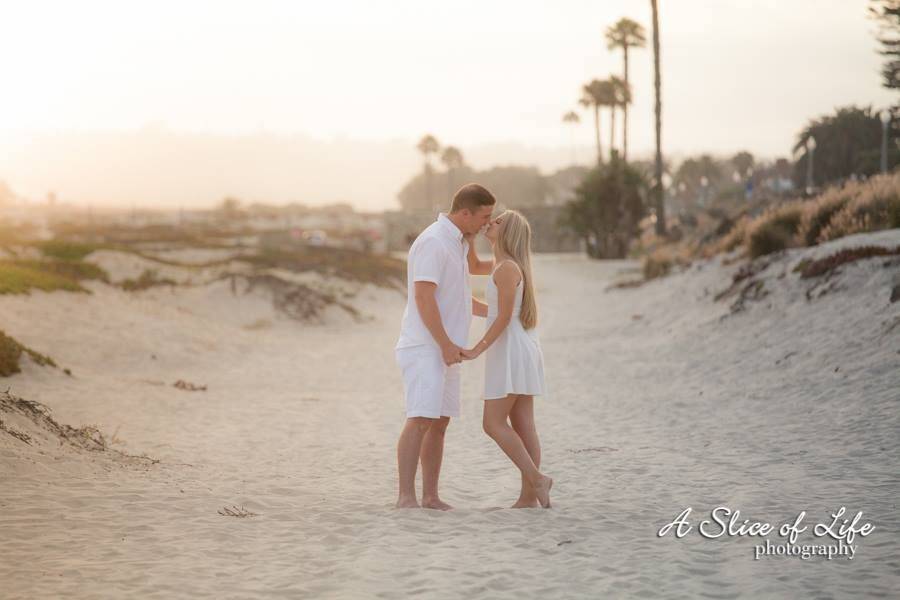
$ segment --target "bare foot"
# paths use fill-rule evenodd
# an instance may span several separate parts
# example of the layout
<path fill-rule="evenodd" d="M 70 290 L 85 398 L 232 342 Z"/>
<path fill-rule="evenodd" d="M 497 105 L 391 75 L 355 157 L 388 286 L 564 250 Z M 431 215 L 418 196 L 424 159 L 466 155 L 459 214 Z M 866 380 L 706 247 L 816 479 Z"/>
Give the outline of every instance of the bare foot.
<path fill-rule="evenodd" d="M 420 508 L 420 507 L 415 497 L 403 497 L 401 496 L 398 500 L 395 507 L 398 508 Z"/>
<path fill-rule="evenodd" d="M 424 508 L 440 510 L 450 510 L 454 508 L 452 506 L 444 502 L 438 498 L 423 498 L 422 503 L 422 507 Z"/>
<path fill-rule="evenodd" d="M 540 506 L 538 501 L 536 498 L 524 499 L 520 497 L 510 508 L 536 508 Z"/>
<path fill-rule="evenodd" d="M 534 493 L 543 508 L 549 508 L 551 507 L 549 494 L 553 484 L 553 479 L 547 476 L 542 476 L 538 483 L 533 486 Z"/>

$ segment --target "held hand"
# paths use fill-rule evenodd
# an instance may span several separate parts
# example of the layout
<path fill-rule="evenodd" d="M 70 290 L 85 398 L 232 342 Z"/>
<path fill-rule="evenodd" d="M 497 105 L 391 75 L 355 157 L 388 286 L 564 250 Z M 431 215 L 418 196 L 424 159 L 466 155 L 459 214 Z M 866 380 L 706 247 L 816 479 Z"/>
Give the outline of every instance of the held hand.
<path fill-rule="evenodd" d="M 472 360 L 478 357 L 481 352 L 475 348 L 470 349 L 464 349 L 461 351 L 462 357 L 466 360 Z"/>
<path fill-rule="evenodd" d="M 448 366 L 462 361 L 461 353 L 462 349 L 458 346 L 452 343 L 446 345 L 441 348 L 444 363 Z"/>

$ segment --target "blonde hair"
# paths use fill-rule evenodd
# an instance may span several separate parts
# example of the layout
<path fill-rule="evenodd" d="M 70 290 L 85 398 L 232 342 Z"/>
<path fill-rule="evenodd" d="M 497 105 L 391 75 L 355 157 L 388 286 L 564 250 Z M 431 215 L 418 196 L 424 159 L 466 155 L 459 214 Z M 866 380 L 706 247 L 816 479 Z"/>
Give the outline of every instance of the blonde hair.
<path fill-rule="evenodd" d="M 497 242 L 501 251 L 512 259 L 519 267 L 522 274 L 524 292 L 519 319 L 525 329 L 533 329 L 537 324 L 537 306 L 533 283 L 531 263 L 531 228 L 526 218 L 516 210 L 509 209 L 501 214 L 501 225 L 498 233 Z"/>

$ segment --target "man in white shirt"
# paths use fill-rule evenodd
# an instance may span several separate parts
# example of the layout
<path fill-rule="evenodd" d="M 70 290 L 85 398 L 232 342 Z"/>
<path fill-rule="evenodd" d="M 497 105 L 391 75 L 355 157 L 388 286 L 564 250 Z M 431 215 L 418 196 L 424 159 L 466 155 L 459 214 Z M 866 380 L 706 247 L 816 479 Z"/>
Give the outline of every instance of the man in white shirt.
<path fill-rule="evenodd" d="M 407 419 L 398 443 L 399 494 L 397 508 L 419 508 L 414 484 L 417 466 L 421 458 L 423 484 L 422 507 L 446 510 L 453 508 L 439 499 L 438 482 L 442 458 L 445 431 L 451 417 L 458 417 L 460 406 L 460 374 L 461 350 L 466 347 L 472 313 L 486 314 L 486 306 L 471 296 L 467 257 L 469 239 L 488 224 L 496 201 L 488 190 L 477 184 L 467 184 L 454 195 L 449 215 L 443 213 L 419 235 L 410 247 L 407 265 L 408 299 L 395 352 L 398 363 L 403 373 Z"/>

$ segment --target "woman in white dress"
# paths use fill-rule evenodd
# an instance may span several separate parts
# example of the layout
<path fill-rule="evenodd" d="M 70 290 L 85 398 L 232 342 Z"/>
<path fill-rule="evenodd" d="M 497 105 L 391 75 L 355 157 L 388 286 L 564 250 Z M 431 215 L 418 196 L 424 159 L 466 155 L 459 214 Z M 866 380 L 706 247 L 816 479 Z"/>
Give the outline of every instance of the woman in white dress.
<path fill-rule="evenodd" d="M 537 310 L 531 266 L 531 230 L 526 218 L 515 210 L 507 210 L 489 223 L 484 234 L 493 247 L 493 261 L 480 261 L 475 253 L 474 244 L 469 243 L 469 273 L 490 276 L 486 288 L 487 312 L 487 329 L 482 339 L 473 348 L 463 351 L 464 358 L 473 359 L 482 353 L 486 354 L 483 429 L 500 447 L 521 471 L 522 483 L 520 495 L 513 508 L 550 507 L 549 493 L 554 480 L 540 472 L 540 444 L 534 421 L 533 397 L 544 393 L 543 359 L 536 328 Z"/>

